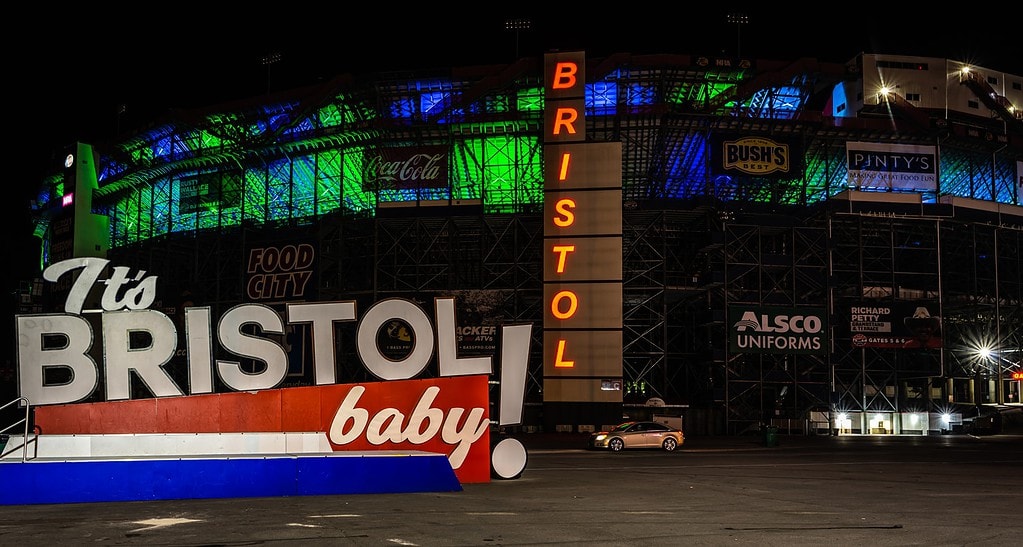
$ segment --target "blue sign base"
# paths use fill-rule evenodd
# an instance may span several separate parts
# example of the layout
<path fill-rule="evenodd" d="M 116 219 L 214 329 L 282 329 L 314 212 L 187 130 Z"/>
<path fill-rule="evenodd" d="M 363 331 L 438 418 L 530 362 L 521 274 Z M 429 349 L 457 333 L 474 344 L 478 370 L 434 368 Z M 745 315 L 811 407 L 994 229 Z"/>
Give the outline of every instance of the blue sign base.
<path fill-rule="evenodd" d="M 326 454 L 222 457 L 73 459 L 0 462 L 0 505 L 46 504 L 216 498 L 275 497 L 321 495 L 461 491 L 462 487 L 445 455 L 432 453 L 340 453 Z"/>

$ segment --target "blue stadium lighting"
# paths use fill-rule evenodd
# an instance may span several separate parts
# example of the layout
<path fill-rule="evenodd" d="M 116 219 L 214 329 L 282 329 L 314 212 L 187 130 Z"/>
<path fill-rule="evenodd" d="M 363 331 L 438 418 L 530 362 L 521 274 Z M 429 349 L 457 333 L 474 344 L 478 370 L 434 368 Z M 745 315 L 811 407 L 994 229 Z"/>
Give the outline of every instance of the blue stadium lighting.
<path fill-rule="evenodd" d="M 154 158 L 158 158 L 171 156 L 173 151 L 173 142 L 172 137 L 168 136 L 153 142 L 152 151 Z"/>
<path fill-rule="evenodd" d="M 618 101 L 618 90 L 616 82 L 602 82 L 593 83 L 586 86 L 586 107 L 591 110 L 596 111 L 602 114 L 609 114 L 613 113 Z"/>
<path fill-rule="evenodd" d="M 626 105 L 631 106 L 643 106 L 656 104 L 656 94 L 654 89 L 650 86 L 637 83 L 628 84 Z"/>
<path fill-rule="evenodd" d="M 416 114 L 416 108 L 412 98 L 408 97 L 400 97 L 391 102 L 389 109 L 389 114 L 391 118 L 400 119 L 410 119 Z"/>
<path fill-rule="evenodd" d="M 793 114 L 803 108 L 803 102 L 800 96 L 800 89 L 792 87 L 778 88 L 772 100 L 770 109 L 775 112 L 788 112 Z M 791 115 L 783 116 L 788 119 Z M 782 117 L 777 115 L 774 117 Z"/>
<path fill-rule="evenodd" d="M 423 114 L 428 115 L 432 113 L 438 113 L 443 110 L 446 105 L 450 103 L 450 98 L 451 94 L 448 92 L 425 92 L 420 97 L 420 107 Z"/>

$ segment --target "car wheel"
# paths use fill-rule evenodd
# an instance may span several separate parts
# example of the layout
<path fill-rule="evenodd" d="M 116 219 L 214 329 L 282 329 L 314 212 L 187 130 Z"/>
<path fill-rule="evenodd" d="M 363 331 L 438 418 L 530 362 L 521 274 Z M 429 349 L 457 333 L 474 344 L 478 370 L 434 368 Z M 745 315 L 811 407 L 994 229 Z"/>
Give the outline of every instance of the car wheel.
<path fill-rule="evenodd" d="M 663 443 L 662 446 L 665 451 L 671 452 L 675 450 L 678 446 L 677 441 L 673 438 L 666 438 Z"/>
<path fill-rule="evenodd" d="M 614 438 L 609 441 L 608 446 L 611 451 L 616 452 L 622 451 L 624 448 L 624 441 L 620 438 Z"/>

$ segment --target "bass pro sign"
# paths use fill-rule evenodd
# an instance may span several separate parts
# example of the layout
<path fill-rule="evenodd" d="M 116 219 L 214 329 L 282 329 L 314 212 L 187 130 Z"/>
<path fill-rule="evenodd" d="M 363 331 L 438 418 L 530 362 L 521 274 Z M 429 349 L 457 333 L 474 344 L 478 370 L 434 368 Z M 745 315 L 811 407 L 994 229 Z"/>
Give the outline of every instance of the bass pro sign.
<path fill-rule="evenodd" d="M 826 312 L 825 308 L 805 308 L 746 306 L 729 306 L 728 322 L 729 326 L 729 352 L 734 353 L 786 354 L 804 354 L 825 355 L 828 350 Z"/>

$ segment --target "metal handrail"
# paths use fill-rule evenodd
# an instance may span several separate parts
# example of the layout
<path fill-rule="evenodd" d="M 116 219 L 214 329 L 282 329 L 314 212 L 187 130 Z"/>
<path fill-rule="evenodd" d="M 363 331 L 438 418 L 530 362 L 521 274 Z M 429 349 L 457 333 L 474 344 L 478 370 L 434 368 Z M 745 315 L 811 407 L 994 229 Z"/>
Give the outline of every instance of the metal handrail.
<path fill-rule="evenodd" d="M 24 424 L 23 434 L 22 455 L 22 463 L 27 461 L 28 440 L 30 408 L 30 401 L 24 397 L 19 397 L 0 407 L 0 412 L 13 404 L 21 402 L 24 403 L 25 411 L 25 417 L 6 427 L 0 430 L 0 435 L 20 424 Z"/>

